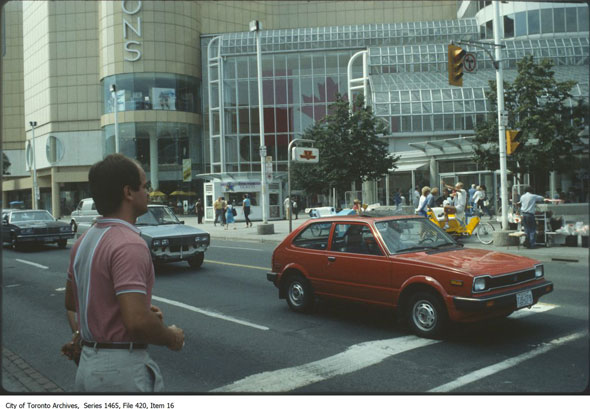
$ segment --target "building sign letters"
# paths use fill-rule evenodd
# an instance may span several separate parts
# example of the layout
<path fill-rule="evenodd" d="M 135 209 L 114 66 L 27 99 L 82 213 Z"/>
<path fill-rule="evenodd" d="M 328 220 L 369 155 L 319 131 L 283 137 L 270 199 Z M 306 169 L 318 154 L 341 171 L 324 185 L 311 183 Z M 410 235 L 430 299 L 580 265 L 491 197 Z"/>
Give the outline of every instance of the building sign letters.
<path fill-rule="evenodd" d="M 141 17 L 137 14 L 141 11 L 142 1 L 136 1 L 137 4 L 135 8 L 131 10 L 127 8 L 126 3 L 131 3 L 124 0 L 122 0 L 121 5 L 123 13 L 128 16 L 136 16 L 135 22 L 135 26 L 126 19 L 124 15 L 123 20 L 123 35 L 125 42 L 124 47 L 126 54 L 124 58 L 127 61 L 133 62 L 139 60 L 142 54 L 141 49 L 142 42 L 135 40 L 129 40 L 129 31 L 133 31 L 135 33 L 135 37 L 141 40 L 142 36 L 141 31 Z M 132 57 L 128 54 L 134 55 Z"/>

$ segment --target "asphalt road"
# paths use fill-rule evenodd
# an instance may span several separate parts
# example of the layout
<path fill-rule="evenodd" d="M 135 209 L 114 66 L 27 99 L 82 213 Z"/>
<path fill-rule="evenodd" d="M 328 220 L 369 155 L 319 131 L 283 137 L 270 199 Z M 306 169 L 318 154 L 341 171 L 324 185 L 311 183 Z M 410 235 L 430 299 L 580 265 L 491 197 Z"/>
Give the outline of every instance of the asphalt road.
<path fill-rule="evenodd" d="M 587 263 L 546 263 L 546 277 L 555 283 L 555 291 L 544 298 L 537 308 L 516 313 L 506 319 L 476 324 L 454 326 L 443 341 L 424 340 L 411 335 L 405 327 L 397 324 L 392 311 L 348 303 L 322 301 L 313 314 L 297 314 L 290 311 L 266 277 L 274 244 L 214 241 L 200 270 L 193 270 L 185 263 L 175 263 L 158 268 L 153 303 L 163 309 L 165 322 L 183 327 L 187 343 L 181 352 L 173 352 L 161 347 L 150 347 L 150 353 L 162 368 L 167 392 L 206 393 L 280 392 L 293 394 L 340 393 L 579 393 L 589 386 L 589 276 Z M 46 246 L 26 251 L 3 250 L 2 343 L 67 392 L 73 391 L 75 366 L 60 355 L 59 348 L 70 336 L 63 304 L 66 271 L 69 259 L 69 249 Z"/>

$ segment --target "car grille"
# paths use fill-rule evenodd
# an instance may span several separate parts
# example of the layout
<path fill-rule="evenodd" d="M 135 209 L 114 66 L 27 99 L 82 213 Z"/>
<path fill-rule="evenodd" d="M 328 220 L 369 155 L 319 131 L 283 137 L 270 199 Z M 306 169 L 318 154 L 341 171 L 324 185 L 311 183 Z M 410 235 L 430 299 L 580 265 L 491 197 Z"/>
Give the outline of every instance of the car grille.
<path fill-rule="evenodd" d="M 194 241 L 194 237 L 190 236 L 191 237 L 181 237 L 173 238 L 169 239 L 169 246 L 170 251 L 175 252 L 177 252 L 181 250 L 186 251 L 193 245 Z"/>
<path fill-rule="evenodd" d="M 516 285 L 522 283 L 535 279 L 535 269 L 530 269 L 500 276 L 490 277 L 487 278 L 487 287 L 489 290 Z"/>
<path fill-rule="evenodd" d="M 54 227 L 50 228 L 33 228 L 33 233 L 36 234 L 44 234 L 59 233 L 60 231 L 59 227 Z"/>

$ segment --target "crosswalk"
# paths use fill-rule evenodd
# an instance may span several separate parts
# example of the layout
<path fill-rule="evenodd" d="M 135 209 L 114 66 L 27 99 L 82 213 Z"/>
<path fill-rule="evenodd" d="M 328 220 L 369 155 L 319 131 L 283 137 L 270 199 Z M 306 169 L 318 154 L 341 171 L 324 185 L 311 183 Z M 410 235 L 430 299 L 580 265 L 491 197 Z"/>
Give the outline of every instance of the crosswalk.
<path fill-rule="evenodd" d="M 327 380 L 337 376 L 349 374 L 380 363 L 389 358 L 396 355 L 421 348 L 429 347 L 444 341 L 424 339 L 413 336 L 406 336 L 397 338 L 365 342 L 351 346 L 343 352 L 326 358 L 301 365 L 251 375 L 227 385 L 215 389 L 210 392 L 217 393 L 286 393 L 308 385 Z M 450 392 L 460 387 L 514 366 L 565 344 L 588 336 L 587 332 L 578 332 L 552 340 L 539 346 L 528 352 L 462 376 L 452 381 L 432 389 L 428 392 Z M 520 319 L 535 314 L 550 311 L 558 306 L 552 304 L 538 303 L 529 309 L 519 310 L 512 314 L 509 319 Z"/>

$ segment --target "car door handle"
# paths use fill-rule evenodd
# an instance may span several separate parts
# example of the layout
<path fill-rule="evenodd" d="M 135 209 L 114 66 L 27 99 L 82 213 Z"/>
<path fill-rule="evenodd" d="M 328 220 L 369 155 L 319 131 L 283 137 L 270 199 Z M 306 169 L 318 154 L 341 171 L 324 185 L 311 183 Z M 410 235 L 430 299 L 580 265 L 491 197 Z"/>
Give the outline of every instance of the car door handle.
<path fill-rule="evenodd" d="M 332 256 L 328 256 L 328 261 L 336 261 L 336 257 Z"/>

